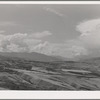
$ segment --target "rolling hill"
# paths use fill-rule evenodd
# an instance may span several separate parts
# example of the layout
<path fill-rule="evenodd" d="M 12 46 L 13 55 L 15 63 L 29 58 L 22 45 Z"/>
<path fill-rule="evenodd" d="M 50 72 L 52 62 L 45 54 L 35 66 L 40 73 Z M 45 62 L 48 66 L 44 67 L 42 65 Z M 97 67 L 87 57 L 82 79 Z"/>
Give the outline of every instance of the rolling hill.
<path fill-rule="evenodd" d="M 38 54 L 38 57 L 42 59 L 42 61 L 33 61 L 33 57 L 32 59 L 34 53 L 29 56 L 29 54 L 25 53 L 4 53 L 5 54 L 2 53 L 1 57 L 0 55 L 0 90 L 67 90 L 65 91 L 69 90 L 73 91 L 78 90 L 100 90 L 100 69 L 99 67 L 95 67 L 95 64 L 91 63 L 84 62 L 66 61 L 55 61 L 44 62 L 45 59 L 47 61 L 46 58 L 44 59 L 39 56 L 42 54 Z M 35 57 L 37 55 L 36 53 Z M 49 57 L 48 61 L 50 59 Z M 24 58 L 26 57 L 27 59 Z M 30 59 L 31 56 L 31 61 Z M 97 59 L 96 57 L 95 59 Z M 100 63 L 99 61 L 98 63 Z"/>
<path fill-rule="evenodd" d="M 28 60 L 37 61 L 49 62 L 54 61 L 61 61 L 62 59 L 55 57 L 49 56 L 42 54 L 34 52 L 31 53 L 21 52 L 20 53 L 14 52 L 9 53 L 11 52 L 0 52 L 0 55 L 6 57 L 15 57 L 24 59 Z"/>

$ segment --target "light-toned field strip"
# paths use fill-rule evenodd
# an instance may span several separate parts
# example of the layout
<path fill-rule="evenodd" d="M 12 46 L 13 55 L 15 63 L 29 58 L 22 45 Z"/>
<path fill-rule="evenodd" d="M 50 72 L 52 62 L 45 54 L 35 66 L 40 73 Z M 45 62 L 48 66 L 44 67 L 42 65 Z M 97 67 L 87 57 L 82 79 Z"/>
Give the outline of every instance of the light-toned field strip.
<path fill-rule="evenodd" d="M 92 73 L 90 71 L 80 70 L 74 70 L 70 69 L 72 70 L 66 69 L 62 69 L 62 71 L 64 71 L 68 72 L 66 71 L 71 72 L 75 72 L 86 73 Z"/>

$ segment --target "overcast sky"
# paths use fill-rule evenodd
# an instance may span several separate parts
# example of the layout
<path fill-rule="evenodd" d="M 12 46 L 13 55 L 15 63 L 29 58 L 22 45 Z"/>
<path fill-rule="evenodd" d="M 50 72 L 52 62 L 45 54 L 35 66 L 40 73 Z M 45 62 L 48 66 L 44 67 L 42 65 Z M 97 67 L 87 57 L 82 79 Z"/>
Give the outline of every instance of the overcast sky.
<path fill-rule="evenodd" d="M 0 7 L 0 51 L 3 52 L 37 52 L 49 55 L 53 55 L 60 56 L 68 58 L 73 58 L 87 56 L 100 56 L 100 9 L 100 5 L 66 5 L 68 4 L 62 5 L 38 5 L 34 4 L 30 5 L 22 5 L 18 4 L 14 5 L 5 5 L 1 4 Z"/>

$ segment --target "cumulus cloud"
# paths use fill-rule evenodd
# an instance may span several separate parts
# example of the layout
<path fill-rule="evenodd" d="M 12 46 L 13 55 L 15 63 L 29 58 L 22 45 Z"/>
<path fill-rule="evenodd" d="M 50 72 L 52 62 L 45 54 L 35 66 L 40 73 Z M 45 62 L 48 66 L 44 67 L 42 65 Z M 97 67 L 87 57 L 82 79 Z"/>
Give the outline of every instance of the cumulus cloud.
<path fill-rule="evenodd" d="M 64 43 L 55 45 L 56 49 L 55 51 L 52 52 L 56 55 L 58 55 L 68 58 L 73 58 L 78 57 L 84 55 L 89 55 L 94 54 L 93 57 L 96 53 L 96 52 L 100 51 L 100 19 L 91 19 L 93 20 L 84 21 L 80 23 L 76 26 L 76 30 L 80 32 L 80 34 L 77 38 L 70 40 L 65 41 Z"/>
<path fill-rule="evenodd" d="M 41 48 L 43 44 L 44 46 L 44 42 L 39 38 L 43 38 L 47 36 L 51 35 L 51 33 L 47 31 L 43 31 L 45 32 L 37 33 L 30 34 L 26 33 L 17 33 L 9 35 L 0 34 L 0 51 L 5 52 L 33 52 L 35 49 L 36 48 L 38 47 L 39 49 L 39 45 Z"/>
<path fill-rule="evenodd" d="M 77 31 L 78 29 L 81 33 L 80 37 L 79 35 L 79 40 L 85 44 L 88 48 L 100 48 L 100 19 L 95 19 L 87 21 L 80 23 L 77 27 Z"/>
<path fill-rule="evenodd" d="M 7 52 L 25 52 L 26 50 L 26 48 L 24 47 L 19 47 L 19 45 L 11 43 L 10 45 L 7 45 L 7 49 L 6 47 Z"/>
<path fill-rule="evenodd" d="M 77 30 L 81 32 L 83 37 L 83 35 L 88 35 L 92 32 L 95 31 L 100 30 L 100 19 L 94 19 L 90 20 L 81 22 L 78 26 L 77 24 Z"/>
<path fill-rule="evenodd" d="M 50 43 L 46 41 L 46 42 L 43 43 L 38 45 L 37 46 L 35 49 L 37 52 L 42 53 L 48 55 L 61 56 L 67 58 L 71 58 L 78 57 L 82 55 L 87 55 L 88 53 L 87 49 L 82 46 L 76 44 L 76 45 L 72 43 L 73 44 L 69 43 L 71 44 L 67 43 Z"/>
<path fill-rule="evenodd" d="M 43 41 L 42 38 L 44 38 L 44 37 L 52 35 L 53 34 L 47 31 L 45 31 L 43 32 L 39 33 L 41 32 L 31 34 L 25 33 L 17 33 L 9 35 L 1 34 L 0 35 L 0 52 L 36 52 L 48 55 L 60 56 L 68 58 L 72 58 L 77 57 L 81 55 L 85 55 L 87 54 L 87 50 L 83 47 L 81 46 L 83 45 L 79 44 L 81 43 L 75 40 L 70 40 L 63 43 L 51 43 L 47 41 Z"/>

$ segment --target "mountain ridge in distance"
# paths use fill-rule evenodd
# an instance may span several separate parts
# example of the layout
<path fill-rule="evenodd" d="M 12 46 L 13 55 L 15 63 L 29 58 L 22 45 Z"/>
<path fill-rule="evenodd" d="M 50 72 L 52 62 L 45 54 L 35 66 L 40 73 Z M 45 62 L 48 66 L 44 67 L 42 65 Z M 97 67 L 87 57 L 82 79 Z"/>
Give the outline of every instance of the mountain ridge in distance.
<path fill-rule="evenodd" d="M 50 56 L 43 54 L 35 52 L 28 53 L 24 52 L 0 52 L 0 55 L 6 57 L 15 57 L 27 60 L 38 61 L 48 62 L 57 61 L 62 61 L 62 59 L 52 56 Z"/>

